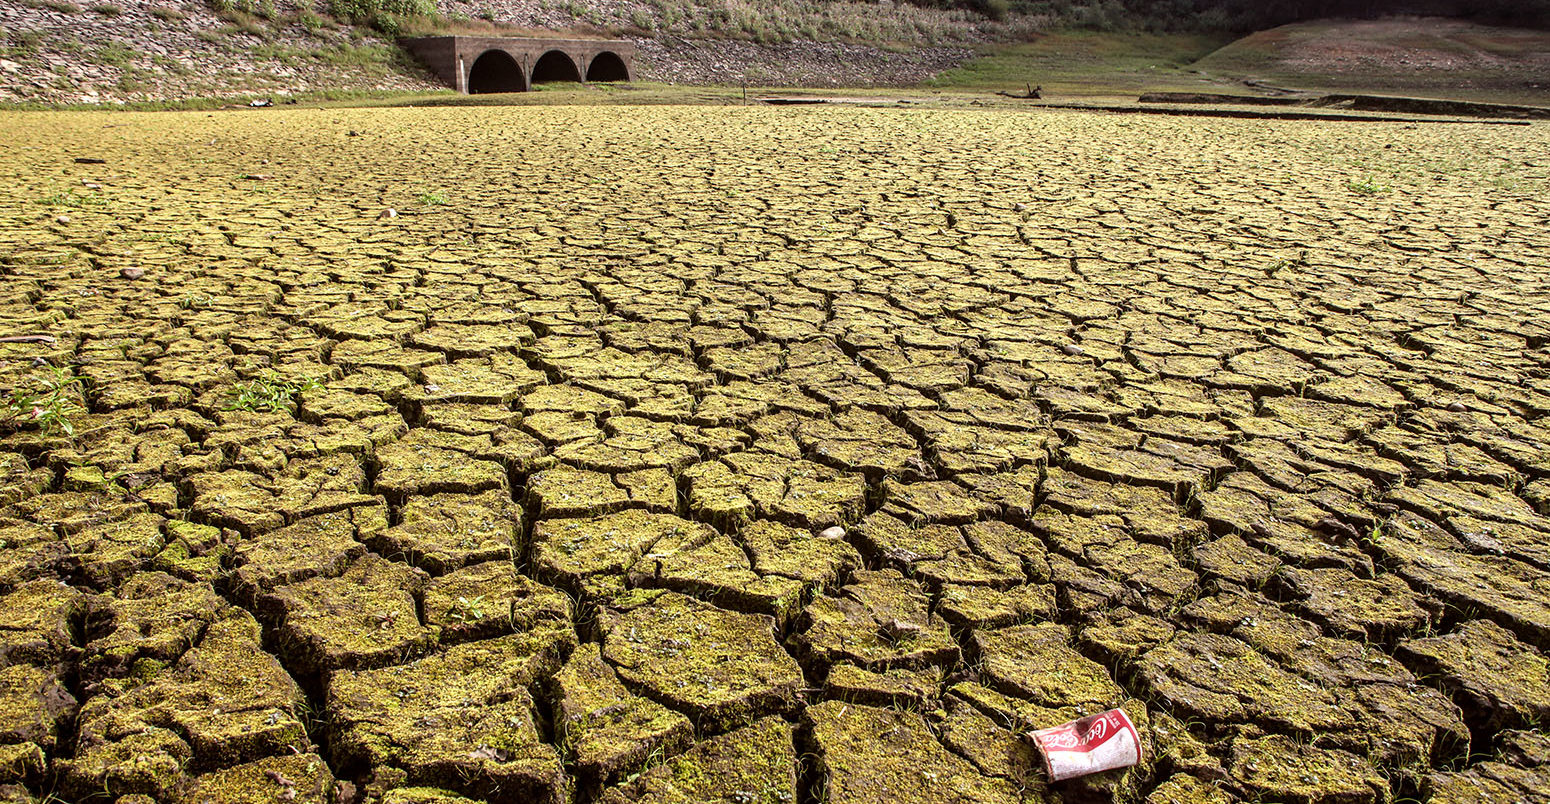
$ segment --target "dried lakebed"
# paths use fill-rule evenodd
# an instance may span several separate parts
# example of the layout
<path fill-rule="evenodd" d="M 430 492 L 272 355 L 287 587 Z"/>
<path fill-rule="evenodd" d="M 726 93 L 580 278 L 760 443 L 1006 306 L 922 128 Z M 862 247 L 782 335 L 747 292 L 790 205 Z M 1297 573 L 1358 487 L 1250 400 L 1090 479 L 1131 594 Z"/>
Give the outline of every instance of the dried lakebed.
<path fill-rule="evenodd" d="M 0 797 L 15 802 L 735 802 L 1346 802 L 1528 800 L 1550 787 L 1550 358 L 1545 128 L 1135 119 L 1044 112 L 552 107 L 179 114 L 8 114 L 0 124 L 0 371 L 14 418 L 0 441 Z M 1112 706 L 1127 709 L 1147 748 L 1140 767 L 1051 786 L 1020 734 Z"/>

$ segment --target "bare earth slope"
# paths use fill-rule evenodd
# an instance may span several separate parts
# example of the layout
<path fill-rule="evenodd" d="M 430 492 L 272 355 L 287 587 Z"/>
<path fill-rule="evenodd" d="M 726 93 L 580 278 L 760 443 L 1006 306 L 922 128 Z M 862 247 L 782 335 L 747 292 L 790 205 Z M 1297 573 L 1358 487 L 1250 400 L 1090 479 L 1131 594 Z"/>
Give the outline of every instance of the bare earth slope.
<path fill-rule="evenodd" d="M 1454 19 L 1407 17 L 1378 20 L 1325 20 L 1283 26 L 1249 35 L 1201 59 L 1193 68 L 1211 73 L 1277 82 L 1308 89 L 1348 89 L 1424 91 L 1454 95 L 1488 93 L 1550 96 L 1550 32 L 1486 26 Z"/>

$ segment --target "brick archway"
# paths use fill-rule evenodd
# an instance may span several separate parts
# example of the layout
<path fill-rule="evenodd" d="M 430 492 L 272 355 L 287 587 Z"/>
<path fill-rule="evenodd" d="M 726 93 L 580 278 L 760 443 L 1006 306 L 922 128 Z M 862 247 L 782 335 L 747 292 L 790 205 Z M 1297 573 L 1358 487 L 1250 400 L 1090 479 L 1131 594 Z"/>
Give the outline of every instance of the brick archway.
<path fill-rule="evenodd" d="M 490 49 L 481 54 L 469 68 L 467 79 L 467 91 L 471 94 L 478 94 L 512 92 L 523 92 L 529 88 L 524 69 L 509 53 L 499 49 Z"/>
<path fill-rule="evenodd" d="M 617 54 L 611 51 L 602 51 L 594 56 L 587 67 L 586 76 L 586 82 L 618 82 L 630 80 L 628 68 L 623 59 Z"/>
<path fill-rule="evenodd" d="M 567 53 L 557 48 L 545 52 L 535 61 L 530 72 L 529 83 L 534 84 L 556 82 L 582 82 L 582 76 L 575 60 Z"/>
<path fill-rule="evenodd" d="M 401 44 L 421 60 L 448 85 L 463 93 L 526 91 L 535 83 L 551 81 L 628 81 L 633 77 L 634 44 L 625 40 L 452 36 L 405 38 Z M 509 76 L 511 63 L 518 65 L 520 85 Z M 493 53 L 504 54 L 509 63 Z"/>

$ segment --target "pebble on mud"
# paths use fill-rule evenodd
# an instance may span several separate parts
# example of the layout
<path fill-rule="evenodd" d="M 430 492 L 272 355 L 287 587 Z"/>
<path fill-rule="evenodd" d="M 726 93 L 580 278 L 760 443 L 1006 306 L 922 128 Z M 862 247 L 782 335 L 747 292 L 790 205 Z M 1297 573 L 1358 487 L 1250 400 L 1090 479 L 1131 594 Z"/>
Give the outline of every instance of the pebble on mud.
<path fill-rule="evenodd" d="M 829 540 L 839 540 L 845 538 L 846 534 L 846 530 L 840 526 L 832 526 L 821 531 L 817 534 L 818 538 Z"/>
<path fill-rule="evenodd" d="M 143 277 L 145 272 L 143 268 L 135 267 L 126 267 L 120 270 L 121 277 L 132 280 L 137 280 Z"/>
<path fill-rule="evenodd" d="M 377 217 L 379 219 L 393 219 L 399 216 L 395 209 L 389 208 L 380 213 Z"/>
<path fill-rule="evenodd" d="M 68 215 L 60 215 L 55 218 L 57 223 L 62 225 L 70 223 L 71 219 Z"/>

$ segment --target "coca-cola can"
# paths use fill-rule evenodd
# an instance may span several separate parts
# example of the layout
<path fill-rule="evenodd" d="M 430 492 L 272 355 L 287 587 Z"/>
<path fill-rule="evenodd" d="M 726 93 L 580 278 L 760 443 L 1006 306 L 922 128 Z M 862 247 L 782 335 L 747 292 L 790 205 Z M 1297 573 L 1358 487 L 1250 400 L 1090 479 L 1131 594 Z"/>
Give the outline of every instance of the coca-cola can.
<path fill-rule="evenodd" d="M 1030 733 L 1029 737 L 1041 751 L 1051 781 L 1058 781 L 1136 765 L 1140 762 L 1142 754 L 1141 742 L 1135 727 L 1124 711 L 1114 709 Z"/>

